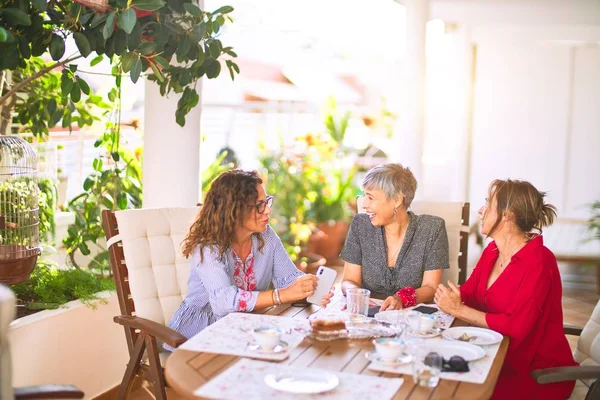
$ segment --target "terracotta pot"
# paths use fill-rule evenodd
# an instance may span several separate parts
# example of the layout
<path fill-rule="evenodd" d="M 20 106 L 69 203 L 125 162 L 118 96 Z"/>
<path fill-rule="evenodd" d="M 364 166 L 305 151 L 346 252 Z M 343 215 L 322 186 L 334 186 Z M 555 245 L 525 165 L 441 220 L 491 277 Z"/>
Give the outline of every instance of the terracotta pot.
<path fill-rule="evenodd" d="M 327 222 L 324 222 L 317 225 L 318 231 L 312 234 L 308 241 L 307 251 L 323 255 L 329 262 L 332 265 L 342 264 L 343 262 L 339 259 L 339 255 L 343 247 L 349 228 L 349 223 L 345 221 L 331 221 Z"/>
<path fill-rule="evenodd" d="M 20 283 L 30 279 L 30 275 L 34 268 L 40 251 L 33 252 L 23 246 L 0 246 L 0 283 L 10 285 Z M 26 256 L 20 257 L 18 256 L 24 254 L 30 254 Z M 7 255 L 12 254 L 12 258 Z"/>
<path fill-rule="evenodd" d="M 299 257 L 295 264 L 302 272 L 311 274 L 315 274 L 319 266 L 325 265 L 327 261 L 326 258 L 322 257 L 321 255 L 308 252 L 300 252 Z"/>

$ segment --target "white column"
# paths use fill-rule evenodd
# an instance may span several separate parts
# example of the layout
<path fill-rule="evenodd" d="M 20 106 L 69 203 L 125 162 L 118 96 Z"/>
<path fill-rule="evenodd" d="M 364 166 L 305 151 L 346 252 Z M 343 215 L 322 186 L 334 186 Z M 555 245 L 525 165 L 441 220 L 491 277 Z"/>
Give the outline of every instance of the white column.
<path fill-rule="evenodd" d="M 186 116 L 186 123 L 184 127 L 180 127 L 175 120 L 175 113 L 178 101 L 180 96 L 172 93 L 166 98 L 161 96 L 158 87 L 154 82 L 146 81 L 145 86 L 144 147 L 143 160 L 143 208 L 154 207 L 186 207 L 195 205 L 199 202 L 200 184 L 200 146 L 201 138 L 200 127 L 201 103 Z M 201 82 L 197 88 L 199 94 L 201 89 Z"/>
<path fill-rule="evenodd" d="M 402 2 L 406 8 L 406 42 L 405 77 L 405 96 L 404 106 L 400 113 L 400 129 L 395 136 L 395 154 L 398 161 L 404 165 L 410 167 L 419 182 L 422 178 L 422 162 L 424 135 L 425 103 L 425 61 L 426 25 L 429 15 L 429 0 L 406 0 Z"/>

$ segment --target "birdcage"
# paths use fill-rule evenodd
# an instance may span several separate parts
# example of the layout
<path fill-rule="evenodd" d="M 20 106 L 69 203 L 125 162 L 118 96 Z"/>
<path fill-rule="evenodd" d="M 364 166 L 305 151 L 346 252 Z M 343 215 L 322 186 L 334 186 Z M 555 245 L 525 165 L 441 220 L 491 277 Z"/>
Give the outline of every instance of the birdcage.
<path fill-rule="evenodd" d="M 36 165 L 37 159 L 36 154 L 31 145 L 24 140 L 16 137 L 0 136 L 0 283 L 13 284 L 28 280 L 41 250 L 39 236 L 37 169 Z"/>

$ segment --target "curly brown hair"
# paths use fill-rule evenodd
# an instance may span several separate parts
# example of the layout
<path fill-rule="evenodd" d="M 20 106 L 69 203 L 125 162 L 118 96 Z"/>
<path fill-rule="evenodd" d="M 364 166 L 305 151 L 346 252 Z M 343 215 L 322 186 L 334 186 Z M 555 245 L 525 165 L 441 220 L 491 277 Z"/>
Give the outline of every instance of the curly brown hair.
<path fill-rule="evenodd" d="M 206 195 L 203 205 L 182 244 L 182 252 L 185 257 L 190 257 L 199 245 L 201 261 L 203 258 L 203 248 L 211 246 L 216 246 L 218 253 L 218 257 L 222 259 L 226 251 L 231 245 L 236 233 L 236 229 L 247 219 L 258 199 L 257 185 L 263 184 L 256 171 L 244 171 L 239 168 L 224 172 L 215 179 Z M 255 234 L 259 242 L 259 251 L 264 245 L 264 241 L 261 235 Z"/>

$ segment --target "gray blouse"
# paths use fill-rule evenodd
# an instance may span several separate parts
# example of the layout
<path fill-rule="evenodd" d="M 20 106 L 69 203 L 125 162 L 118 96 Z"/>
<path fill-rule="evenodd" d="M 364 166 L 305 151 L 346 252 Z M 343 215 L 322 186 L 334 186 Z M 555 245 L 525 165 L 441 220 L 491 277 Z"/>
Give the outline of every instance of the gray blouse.
<path fill-rule="evenodd" d="M 443 269 L 449 268 L 449 252 L 447 235 L 444 219 L 428 215 L 417 215 L 409 211 L 409 222 L 403 243 L 393 269 L 387 266 L 387 248 L 384 227 L 373 226 L 367 214 L 357 214 L 353 220 L 342 251 L 340 257 L 349 263 L 361 265 L 362 287 L 371 290 L 371 296 L 384 297 L 391 296 L 399 289 L 410 286 L 416 289 L 420 287 L 422 283 L 424 271 Z"/>

